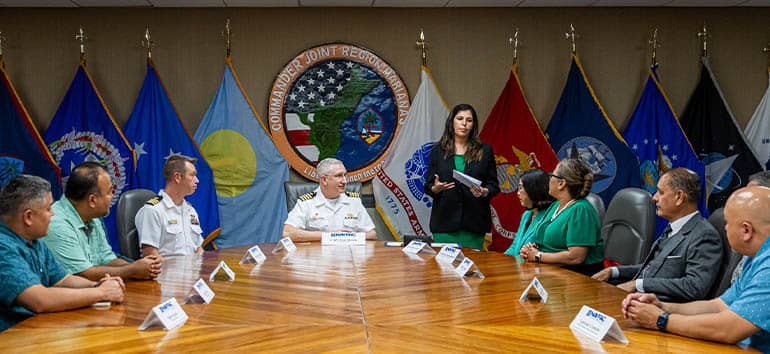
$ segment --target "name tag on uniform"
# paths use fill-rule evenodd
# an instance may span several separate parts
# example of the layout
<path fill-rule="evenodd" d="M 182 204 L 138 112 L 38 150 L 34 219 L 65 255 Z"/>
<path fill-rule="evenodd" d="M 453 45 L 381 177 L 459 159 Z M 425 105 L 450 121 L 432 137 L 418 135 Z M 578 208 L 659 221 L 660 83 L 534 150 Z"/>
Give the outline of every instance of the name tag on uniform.
<path fill-rule="evenodd" d="M 322 232 L 321 245 L 365 245 L 366 242 L 365 233 L 359 232 Z"/>
<path fill-rule="evenodd" d="M 215 295 L 214 293 L 202 278 L 194 284 L 191 290 L 186 297 L 184 303 L 200 303 L 201 301 L 206 304 L 209 304 Z"/>
<path fill-rule="evenodd" d="M 437 262 L 452 264 L 457 261 L 461 261 L 465 258 L 461 250 L 457 248 L 448 245 L 442 247 L 438 254 L 435 258 Z"/>
<path fill-rule="evenodd" d="M 235 274 L 224 261 L 220 261 L 220 262 L 216 268 L 210 273 L 209 280 L 210 282 L 214 281 L 217 274 L 220 270 L 224 270 L 228 277 L 230 281 L 234 281 L 235 279 Z"/>
<path fill-rule="evenodd" d="M 276 253 L 284 249 L 289 253 L 295 252 L 297 249 L 295 245 L 292 240 L 288 237 L 284 237 L 278 242 L 272 251 L 272 253 Z"/>
<path fill-rule="evenodd" d="M 454 269 L 455 273 L 463 277 L 468 276 L 476 276 L 482 279 L 485 277 L 480 271 L 473 261 L 469 258 L 465 257 L 459 265 Z"/>
<path fill-rule="evenodd" d="M 266 257 L 257 244 L 247 250 L 245 254 L 244 254 L 238 264 L 252 263 L 261 264 L 266 260 Z"/>
<path fill-rule="evenodd" d="M 569 327 L 574 331 L 586 336 L 596 342 L 600 342 L 607 337 L 613 338 L 625 344 L 630 343 L 624 335 L 618 324 L 614 318 L 593 309 L 587 306 L 583 305 L 580 311 L 572 322 Z"/>
<path fill-rule="evenodd" d="M 155 325 L 160 324 L 164 327 L 165 330 L 170 330 L 182 326 L 187 321 L 188 317 L 174 297 L 171 297 L 170 299 L 154 307 L 145 319 L 138 329 L 142 331 Z"/>
<path fill-rule="evenodd" d="M 535 289 L 537 294 L 540 298 L 542 303 L 546 303 L 548 298 L 548 293 L 545 289 L 540 281 L 535 277 L 533 279 L 521 295 L 519 301 L 521 302 L 525 302 L 531 289 Z"/>
<path fill-rule="evenodd" d="M 402 249 L 403 252 L 409 254 L 413 254 L 415 255 L 420 252 L 423 251 L 434 254 L 436 253 L 427 243 L 417 240 L 412 240 L 407 246 Z"/>

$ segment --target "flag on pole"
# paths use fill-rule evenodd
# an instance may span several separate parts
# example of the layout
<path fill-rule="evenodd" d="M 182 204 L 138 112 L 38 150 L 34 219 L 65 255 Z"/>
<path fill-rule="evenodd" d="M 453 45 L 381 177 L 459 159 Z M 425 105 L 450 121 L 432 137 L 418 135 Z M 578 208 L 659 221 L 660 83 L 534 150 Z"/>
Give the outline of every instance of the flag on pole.
<path fill-rule="evenodd" d="M 440 139 L 449 110 L 438 89 L 427 67 L 421 66 L 421 82 L 411 106 L 402 130 L 393 143 L 392 149 L 383 162 L 382 168 L 373 180 L 373 189 L 378 211 L 396 239 L 404 235 L 430 235 L 429 223 L 433 199 L 424 190 L 430 151 L 435 143 Z"/>
<path fill-rule="evenodd" d="M 770 82 L 766 91 L 745 129 L 745 133 L 747 141 L 757 154 L 760 164 L 762 164 L 764 169 L 770 169 Z M 770 77 L 770 67 L 768 67 L 768 73 Z"/>
<path fill-rule="evenodd" d="M 5 70 L 3 61 L 0 55 L 0 80 L 2 84 L 0 88 L 0 125 L 2 129 L 0 133 L 0 187 L 4 186 L 13 178 L 21 174 L 29 174 L 39 176 L 51 182 L 51 190 L 55 199 L 61 195 L 61 171 L 57 165 L 34 124 L 26 108 L 21 100 Z"/>
<path fill-rule="evenodd" d="M 682 126 L 699 157 L 705 166 L 706 186 L 708 197 L 708 208 L 712 211 L 723 206 L 730 195 L 733 191 L 746 183 L 749 175 L 762 170 L 762 166 L 743 135 L 723 95 L 711 70 L 708 58 L 703 56 L 700 79 L 681 117 L 680 121 Z"/>
<path fill-rule="evenodd" d="M 61 168 L 64 186 L 73 167 L 85 161 L 98 162 L 106 167 L 112 179 L 115 192 L 109 215 L 103 219 L 108 240 L 114 251 L 119 252 L 119 245 L 116 225 L 117 203 L 123 192 L 135 188 L 135 159 L 134 152 L 105 104 L 83 62 L 81 62 L 74 78 L 65 96 L 55 114 L 45 134 L 44 139 L 57 164 Z"/>
<path fill-rule="evenodd" d="M 137 187 L 157 191 L 164 188 L 163 168 L 167 159 L 174 155 L 184 155 L 198 159 L 196 166 L 199 182 L 196 192 L 186 198 L 197 211 L 205 237 L 213 232 L 220 232 L 219 214 L 213 174 L 211 169 L 179 117 L 161 81 L 152 61 L 148 61 L 146 75 L 133 110 L 124 129 L 125 135 L 134 148 L 137 160 L 137 168 L 136 173 Z"/>
<path fill-rule="evenodd" d="M 230 247 L 248 244 L 277 242 L 281 238 L 283 225 L 287 217 L 287 207 L 283 185 L 288 179 L 288 163 L 278 151 L 242 86 L 233 67 L 230 57 L 227 57 L 223 80 L 194 137 L 213 171 L 219 208 L 222 231 L 215 241 L 219 247 Z"/>
<path fill-rule="evenodd" d="M 493 225 L 492 230 L 493 240 L 489 250 L 503 252 L 508 248 L 514 239 L 521 215 L 525 210 L 521 205 L 517 195 L 520 175 L 530 169 L 539 168 L 549 172 L 557 165 L 558 159 L 548 143 L 524 95 L 517 71 L 517 65 L 514 63 L 510 71 L 508 80 L 480 133 L 480 139 L 491 146 L 495 154 L 498 180 L 501 192 L 491 200 Z"/>
<path fill-rule="evenodd" d="M 565 87 L 546 131 L 546 136 L 560 160 L 569 157 L 581 158 L 590 168 L 594 176 L 594 180 L 591 192 L 598 194 L 607 206 L 618 190 L 628 187 L 637 187 L 641 185 L 638 160 L 610 119 L 596 97 L 585 74 L 577 54 L 573 54 L 571 66 Z"/>

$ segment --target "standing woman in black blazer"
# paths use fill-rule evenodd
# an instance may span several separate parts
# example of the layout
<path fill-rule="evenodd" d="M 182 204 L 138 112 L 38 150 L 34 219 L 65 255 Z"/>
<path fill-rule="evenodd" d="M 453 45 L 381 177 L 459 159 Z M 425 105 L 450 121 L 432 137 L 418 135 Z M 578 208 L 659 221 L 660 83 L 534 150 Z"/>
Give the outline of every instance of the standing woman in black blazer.
<path fill-rule="evenodd" d="M 494 155 L 491 147 L 480 140 L 477 135 L 480 129 L 477 115 L 473 107 L 467 104 L 459 104 L 453 108 L 446 121 L 444 132 L 440 140 L 433 148 L 430 154 L 425 190 L 434 200 L 430 220 L 430 229 L 436 242 L 450 242 L 459 243 L 464 247 L 482 249 L 484 245 L 484 235 L 491 229 L 490 201 L 499 191 Z M 481 186 L 469 188 L 453 179 L 453 173 L 455 169 L 481 181 Z"/>

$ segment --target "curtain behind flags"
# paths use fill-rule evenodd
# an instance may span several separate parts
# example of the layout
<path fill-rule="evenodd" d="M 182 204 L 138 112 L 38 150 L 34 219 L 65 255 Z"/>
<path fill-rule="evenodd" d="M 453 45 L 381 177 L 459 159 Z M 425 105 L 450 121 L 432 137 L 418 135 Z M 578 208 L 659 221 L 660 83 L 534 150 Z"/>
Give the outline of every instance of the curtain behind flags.
<path fill-rule="evenodd" d="M 623 135 L 629 145 L 639 158 L 642 187 L 653 195 L 657 190 L 657 183 L 660 175 L 673 168 L 684 167 L 696 172 L 701 178 L 701 199 L 698 206 L 704 217 L 708 216 L 706 205 L 705 169 L 680 126 L 676 116 L 653 68 L 650 72 L 641 97 L 635 109 L 630 118 Z M 660 235 L 669 221 L 658 217 L 656 235 Z"/>
<path fill-rule="evenodd" d="M 763 169 L 739 129 L 736 121 L 721 92 L 710 68 L 708 58 L 704 57 L 699 81 L 680 119 L 682 127 L 688 136 L 705 167 L 707 193 L 709 194 L 708 206 L 711 211 L 723 206 L 731 193 L 740 186 L 746 183 L 749 175 Z"/>
<path fill-rule="evenodd" d="M 46 131 L 44 139 L 62 172 L 64 186 L 73 167 L 84 161 L 95 161 L 105 166 L 112 178 L 115 191 L 109 215 L 103 219 L 108 240 L 114 251 L 119 252 L 116 224 L 117 202 L 124 191 L 135 188 L 135 159 L 134 152 L 106 106 L 83 62 L 81 62 L 74 78 L 66 94 Z"/>
<path fill-rule="evenodd" d="M 639 162 L 634 152 L 630 149 L 605 112 L 595 95 L 582 68 L 577 54 L 573 54 L 571 66 L 564 90 L 546 131 L 546 136 L 560 159 L 571 157 L 579 157 L 590 167 L 595 177 L 591 191 L 601 196 L 607 206 L 615 193 L 622 188 L 640 186 Z"/>
<path fill-rule="evenodd" d="M 430 235 L 429 224 L 430 215 L 433 199 L 425 193 L 424 188 L 430 151 L 443 132 L 443 126 L 449 111 L 427 67 L 423 66 L 421 70 L 421 82 L 408 113 L 406 121 L 392 148 L 376 178 L 372 180 L 377 209 L 397 239 L 404 235 Z"/>
<path fill-rule="evenodd" d="M 29 174 L 39 176 L 49 181 L 54 198 L 58 198 L 61 194 L 61 172 L 54 160 L 17 93 L 10 79 L 4 69 L 2 59 L 0 59 L 0 103 L 0 125 L 2 129 L 0 133 L 0 187 L 4 186 L 13 178 L 21 174 Z"/>
<path fill-rule="evenodd" d="M 504 252 L 512 242 L 519 224 L 520 218 L 525 209 L 521 205 L 517 193 L 520 175 L 530 169 L 539 168 L 550 173 L 559 161 L 544 136 L 540 127 L 525 98 L 517 73 L 517 67 L 515 63 L 510 71 L 508 80 L 480 133 L 480 139 L 491 146 L 496 155 L 497 174 L 501 191 L 492 199 L 493 241 L 488 250 Z"/>
<path fill-rule="evenodd" d="M 133 145 L 137 160 L 136 180 L 138 188 L 146 188 L 157 192 L 165 186 L 163 171 L 164 164 L 170 156 L 181 154 L 198 159 L 196 166 L 199 182 L 196 192 L 186 198 L 196 208 L 205 236 L 219 230 L 219 215 L 213 173 L 207 162 L 203 159 L 199 149 L 183 124 L 173 106 L 152 62 L 148 62 L 146 75 L 132 113 L 124 129 L 126 137 Z"/>
<path fill-rule="evenodd" d="M 253 107 L 239 81 L 229 57 L 227 57 L 223 80 L 195 135 L 195 139 L 199 145 L 204 156 L 213 170 L 220 215 L 222 233 L 215 241 L 219 247 L 230 247 L 247 244 L 277 242 L 281 237 L 283 224 L 287 217 L 287 209 L 283 184 L 288 180 L 288 163 L 278 151 Z"/>
<path fill-rule="evenodd" d="M 757 157 L 765 169 L 770 169 L 770 82 L 768 88 L 761 100 L 745 129 L 745 133 L 747 141 L 757 154 Z M 770 74 L 770 66 L 767 73 Z"/>

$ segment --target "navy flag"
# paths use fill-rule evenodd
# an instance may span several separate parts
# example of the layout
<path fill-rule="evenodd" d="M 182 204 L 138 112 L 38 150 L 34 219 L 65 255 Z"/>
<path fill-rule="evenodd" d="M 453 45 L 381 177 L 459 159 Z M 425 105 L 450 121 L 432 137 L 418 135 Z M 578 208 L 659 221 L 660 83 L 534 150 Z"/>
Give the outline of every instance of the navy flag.
<path fill-rule="evenodd" d="M 560 160 L 569 157 L 581 158 L 590 168 L 595 176 L 591 192 L 598 194 L 607 206 L 617 190 L 628 187 L 639 187 L 641 184 L 639 172 L 639 161 L 609 118 L 596 97 L 582 68 L 577 54 L 573 54 L 571 66 L 562 95 L 545 132 L 550 143 Z"/>
<path fill-rule="evenodd" d="M 136 175 L 137 187 L 158 191 L 164 188 L 163 166 L 170 156 L 181 154 L 198 159 L 196 166 L 199 182 L 196 192 L 185 198 L 196 208 L 205 237 L 214 232 L 219 233 L 220 225 L 217 199 L 212 170 L 203 158 L 199 148 L 180 119 L 160 79 L 152 61 L 148 61 L 146 75 L 132 113 L 124 128 L 125 135 L 133 147 L 136 154 L 137 164 Z"/>
<path fill-rule="evenodd" d="M 746 184 L 748 176 L 763 169 L 751 147 L 747 144 L 746 140 L 725 100 L 712 72 L 707 57 L 703 57 L 700 79 L 681 117 L 681 124 L 699 157 L 705 166 L 706 185 L 708 196 L 708 208 L 712 211 L 723 206 L 732 192 L 739 187 Z"/>
<path fill-rule="evenodd" d="M 5 71 L 2 56 L 0 56 L 0 103 L 0 143 L 0 187 L 4 186 L 13 178 L 21 174 L 29 174 L 39 176 L 48 180 L 51 184 L 51 188 L 54 198 L 58 198 L 61 194 L 61 172 L 55 162 L 16 91 L 10 79 Z"/>
<path fill-rule="evenodd" d="M 103 218 L 108 240 L 114 251 L 119 252 L 119 245 L 116 226 L 117 202 L 123 192 L 134 188 L 135 159 L 134 153 L 96 88 L 90 75 L 86 70 L 85 63 L 81 62 L 70 86 L 54 116 L 44 138 L 56 162 L 62 171 L 63 186 L 73 167 L 84 161 L 92 161 L 100 163 L 105 166 L 111 176 L 115 193 L 113 198 L 109 216 Z"/>

